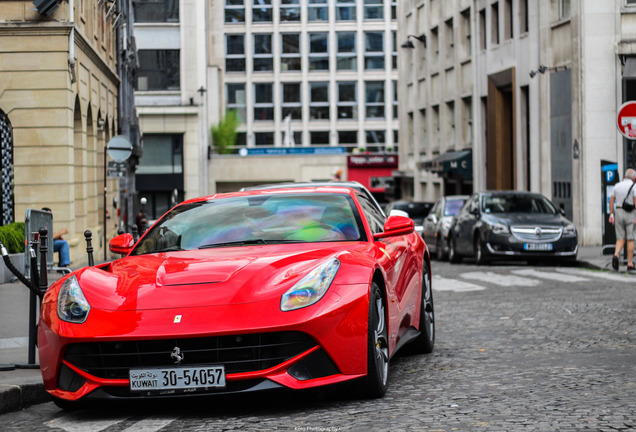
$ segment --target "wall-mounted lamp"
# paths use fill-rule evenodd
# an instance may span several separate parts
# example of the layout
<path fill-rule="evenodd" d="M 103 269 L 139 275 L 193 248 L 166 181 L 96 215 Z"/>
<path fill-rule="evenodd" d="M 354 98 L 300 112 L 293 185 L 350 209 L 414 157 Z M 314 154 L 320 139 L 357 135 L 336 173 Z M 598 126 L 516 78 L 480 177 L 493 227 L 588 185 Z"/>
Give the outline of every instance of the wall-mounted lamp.
<path fill-rule="evenodd" d="M 530 78 L 534 78 L 538 73 L 543 74 L 547 71 L 554 71 L 565 70 L 569 68 L 566 66 L 561 66 L 549 67 L 542 65 L 540 65 L 537 70 L 531 70 L 529 73 Z"/>
<path fill-rule="evenodd" d="M 418 40 L 420 42 L 426 47 L 426 36 L 423 34 L 418 36 L 414 35 L 408 35 L 407 38 L 406 42 L 405 42 L 400 46 L 403 48 L 411 49 L 415 48 L 415 47 L 410 38 L 414 38 Z"/>

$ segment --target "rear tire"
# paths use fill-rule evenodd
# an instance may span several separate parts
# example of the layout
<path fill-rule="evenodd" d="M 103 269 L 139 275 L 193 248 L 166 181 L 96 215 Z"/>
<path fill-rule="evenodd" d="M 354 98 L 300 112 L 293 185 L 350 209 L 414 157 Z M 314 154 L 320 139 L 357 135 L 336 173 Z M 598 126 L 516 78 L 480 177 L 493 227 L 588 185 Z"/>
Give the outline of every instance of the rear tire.
<path fill-rule="evenodd" d="M 424 264 L 422 291 L 422 295 L 419 327 L 420 335 L 410 344 L 413 353 L 423 354 L 427 354 L 433 351 L 435 340 L 435 329 L 434 308 L 432 287 L 430 274 L 428 269 L 428 265 Z"/>
<path fill-rule="evenodd" d="M 454 264 L 456 263 L 460 263 L 462 260 L 461 256 L 458 255 L 456 251 L 455 241 L 452 237 L 450 240 L 449 251 L 449 261 Z"/>
<path fill-rule="evenodd" d="M 446 258 L 444 253 L 442 245 L 442 241 L 438 238 L 436 242 L 436 258 L 438 261 L 442 261 Z"/>
<path fill-rule="evenodd" d="M 386 316 L 386 303 L 381 287 L 374 281 L 371 287 L 369 306 L 368 335 L 367 366 L 367 376 L 361 381 L 360 390 L 363 397 L 372 398 L 378 398 L 384 396 L 388 387 L 389 361 L 389 349 L 388 330 Z"/>

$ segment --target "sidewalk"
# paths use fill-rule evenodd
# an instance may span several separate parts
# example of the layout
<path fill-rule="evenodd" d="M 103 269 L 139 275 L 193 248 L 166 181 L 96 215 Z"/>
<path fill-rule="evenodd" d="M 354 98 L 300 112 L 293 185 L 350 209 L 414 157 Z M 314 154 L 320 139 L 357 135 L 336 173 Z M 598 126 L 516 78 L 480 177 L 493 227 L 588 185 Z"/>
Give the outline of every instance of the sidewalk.
<path fill-rule="evenodd" d="M 50 400 L 48 394 L 44 391 L 39 368 L 29 368 L 36 365 L 28 365 L 28 327 L 29 291 L 21 282 L 17 281 L 0 285 L 0 316 L 2 320 L 0 327 L 0 414 L 15 411 L 36 404 Z M 601 255 L 602 248 L 598 246 L 580 248 L 578 256 L 578 267 L 611 271 L 611 255 Z M 54 273 L 49 273 L 49 284 L 58 279 L 61 275 Z"/>

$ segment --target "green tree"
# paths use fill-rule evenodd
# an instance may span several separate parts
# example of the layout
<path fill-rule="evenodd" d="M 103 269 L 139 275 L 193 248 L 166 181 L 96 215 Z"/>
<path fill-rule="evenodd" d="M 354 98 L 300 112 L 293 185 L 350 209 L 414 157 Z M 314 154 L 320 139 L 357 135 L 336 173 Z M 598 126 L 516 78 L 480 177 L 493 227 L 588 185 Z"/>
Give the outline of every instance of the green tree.
<path fill-rule="evenodd" d="M 236 110 L 229 110 L 223 119 L 221 119 L 218 125 L 211 128 L 211 133 L 213 141 L 213 144 L 219 154 L 230 154 L 236 142 L 237 130 L 240 124 L 240 119 Z"/>

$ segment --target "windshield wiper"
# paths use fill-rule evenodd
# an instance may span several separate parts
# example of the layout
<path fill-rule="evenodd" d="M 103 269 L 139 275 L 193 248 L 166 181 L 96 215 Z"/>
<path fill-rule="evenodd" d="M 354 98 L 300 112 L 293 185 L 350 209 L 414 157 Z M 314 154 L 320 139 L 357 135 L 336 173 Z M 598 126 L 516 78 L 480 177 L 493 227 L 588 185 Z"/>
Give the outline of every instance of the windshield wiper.
<path fill-rule="evenodd" d="M 199 246 L 198 249 L 203 249 L 220 247 L 233 246 L 254 245 L 265 244 L 269 244 L 265 240 L 261 239 L 249 239 L 247 240 L 228 242 L 217 243 Z"/>

